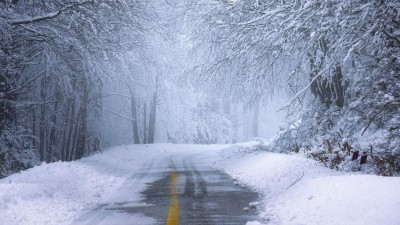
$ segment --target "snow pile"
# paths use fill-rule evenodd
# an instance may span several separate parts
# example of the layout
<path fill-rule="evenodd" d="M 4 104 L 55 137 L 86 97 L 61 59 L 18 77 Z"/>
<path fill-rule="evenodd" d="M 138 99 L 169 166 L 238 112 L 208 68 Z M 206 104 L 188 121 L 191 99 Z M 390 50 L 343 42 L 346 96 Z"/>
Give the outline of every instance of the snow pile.
<path fill-rule="evenodd" d="M 348 224 L 393 225 L 400 224 L 400 218 L 398 214 L 398 209 L 400 209 L 400 179 L 365 175 L 344 175 L 340 176 L 317 177 L 313 179 L 309 179 L 288 191 L 272 204 L 271 209 L 264 212 L 268 215 L 276 215 L 277 219 L 283 224 L 298 224 L 306 222 L 306 224 Z"/>
<path fill-rule="evenodd" d="M 108 188 L 110 190 L 123 180 L 119 178 L 98 173 L 96 170 L 79 162 L 59 162 L 35 167 L 21 173 L 10 176 L 0 181 L 0 215 L 1 219 L 0 224 L 6 224 L 10 225 L 17 224 L 60 224 L 63 220 L 67 221 L 75 214 L 84 208 L 99 202 Z"/>
<path fill-rule="evenodd" d="M 134 148 L 131 146 L 122 146 L 114 148 L 88 158 L 72 162 L 59 162 L 37 166 L 19 174 L 15 174 L 0 180 L 0 224 L 3 225 L 36 225 L 67 224 L 83 212 L 82 211 L 88 210 L 101 203 L 107 201 L 130 175 L 134 173 L 155 154 L 149 154 L 147 147 L 141 145 Z M 130 198 L 139 200 L 139 194 L 141 190 L 137 189 L 135 193 L 131 193 Z M 151 150 L 156 154 L 164 151 L 153 149 Z"/>
<path fill-rule="evenodd" d="M 359 173 L 344 173 L 331 170 L 316 162 L 298 155 L 289 155 L 265 152 L 249 153 L 249 148 L 237 145 L 221 151 L 219 159 L 214 161 L 214 166 L 227 172 L 236 180 L 253 188 L 263 195 L 262 205 L 260 210 L 262 223 L 278 225 L 296 225 L 300 224 L 315 225 L 319 224 L 330 225 L 344 224 L 359 225 L 367 224 L 372 225 L 400 225 L 400 218 L 397 213 L 400 208 L 400 177 L 383 177 L 371 175 L 363 175 Z M 257 220 L 247 224 L 260 224 Z"/>

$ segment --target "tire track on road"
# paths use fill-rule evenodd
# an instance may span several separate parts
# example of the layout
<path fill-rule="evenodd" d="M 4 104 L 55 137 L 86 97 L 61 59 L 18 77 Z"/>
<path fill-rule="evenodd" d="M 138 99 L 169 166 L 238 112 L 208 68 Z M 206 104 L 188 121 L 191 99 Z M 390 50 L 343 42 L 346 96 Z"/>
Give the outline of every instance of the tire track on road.
<path fill-rule="evenodd" d="M 182 224 L 189 224 L 194 225 L 199 224 L 204 225 L 208 225 L 212 224 L 210 220 L 209 221 L 210 215 L 209 209 L 206 206 L 206 200 L 204 199 L 207 195 L 207 186 L 204 180 L 199 172 L 195 169 L 193 164 L 191 161 L 192 156 L 187 156 L 182 159 L 182 162 L 184 170 L 183 172 L 186 177 L 185 187 L 185 191 L 184 195 L 180 198 L 180 202 L 182 202 L 184 206 L 181 211 L 181 218 Z"/>

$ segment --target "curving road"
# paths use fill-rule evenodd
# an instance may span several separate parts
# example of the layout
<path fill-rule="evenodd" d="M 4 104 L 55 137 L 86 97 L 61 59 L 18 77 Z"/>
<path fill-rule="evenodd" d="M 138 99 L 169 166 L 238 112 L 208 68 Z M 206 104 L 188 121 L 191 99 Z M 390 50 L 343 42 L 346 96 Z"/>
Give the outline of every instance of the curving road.
<path fill-rule="evenodd" d="M 80 224 L 91 225 L 132 225 L 136 224 L 195 225 L 244 225 L 247 221 L 256 220 L 256 209 L 249 208 L 249 203 L 257 201 L 258 194 L 245 187 L 235 184 L 231 177 L 225 173 L 203 164 L 201 159 L 202 155 L 178 155 L 167 158 L 155 159 L 144 164 L 138 173 L 132 175 L 119 190 L 129 196 L 129 190 L 146 187 L 142 193 L 142 204 L 130 204 L 129 200 L 123 201 L 119 199 L 100 206 L 74 221 L 74 225 Z M 153 218 L 147 222 L 137 219 L 137 215 L 147 218 Z"/>

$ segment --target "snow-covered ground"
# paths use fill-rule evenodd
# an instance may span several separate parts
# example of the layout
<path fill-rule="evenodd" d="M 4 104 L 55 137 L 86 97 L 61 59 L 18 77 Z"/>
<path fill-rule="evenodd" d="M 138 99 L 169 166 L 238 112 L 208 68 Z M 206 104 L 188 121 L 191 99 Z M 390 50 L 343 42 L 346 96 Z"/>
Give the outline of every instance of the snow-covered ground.
<path fill-rule="evenodd" d="M 400 225 L 400 177 L 384 177 L 372 175 L 365 175 L 358 173 L 350 173 L 338 172 L 327 168 L 310 159 L 305 158 L 299 155 L 288 155 L 264 152 L 249 152 L 249 144 L 246 145 L 236 145 L 220 151 L 218 160 L 214 160 L 214 166 L 227 172 L 236 180 L 253 188 L 263 195 L 260 205 L 261 222 L 255 221 L 247 225 L 265 224 L 278 225 L 366 225 Z"/>
<path fill-rule="evenodd" d="M 297 155 L 286 155 L 264 152 L 250 152 L 249 147 L 256 143 L 248 143 L 229 147 L 220 145 L 180 145 L 166 144 L 123 146 L 109 149 L 100 154 L 74 162 L 60 162 L 42 165 L 0 180 L 0 225 L 68 224 L 89 210 L 111 198 L 122 197 L 123 193 L 116 194 L 116 190 L 148 161 L 157 157 L 172 157 L 177 154 L 187 154 L 202 153 L 197 156 L 197 160 L 202 160 L 212 166 L 225 171 L 240 183 L 245 184 L 262 194 L 258 208 L 260 212 L 260 220 L 247 223 L 252 225 L 261 224 L 284 225 L 300 224 L 315 225 L 321 224 L 326 225 L 341 224 L 400 225 L 400 177 L 383 177 L 353 173 L 341 173 L 326 168 L 313 161 Z M 129 200 L 135 204 L 141 204 L 141 192 L 147 186 L 143 185 L 136 188 L 134 193 L 129 194 Z M 151 223 L 151 218 L 142 218 L 138 224 Z"/>

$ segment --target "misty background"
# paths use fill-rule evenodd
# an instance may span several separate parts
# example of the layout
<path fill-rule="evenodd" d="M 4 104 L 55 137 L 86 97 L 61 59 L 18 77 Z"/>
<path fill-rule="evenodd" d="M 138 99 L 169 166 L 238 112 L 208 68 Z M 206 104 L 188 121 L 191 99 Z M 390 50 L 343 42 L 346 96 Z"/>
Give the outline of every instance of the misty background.
<path fill-rule="evenodd" d="M 284 1 L 244 0 L 198 1 L 174 0 L 96 1 L 86 0 L 62 1 L 0 0 L 0 177 L 46 162 L 77 160 L 107 147 L 124 144 L 143 144 L 159 142 L 209 144 L 226 144 L 276 136 L 269 150 L 280 152 L 306 152 L 308 156 L 338 168 L 353 148 L 361 149 L 372 156 L 371 167 L 383 173 L 393 173 L 399 160 L 400 83 L 399 79 L 399 3 L 393 0 L 383 1 Z"/>

